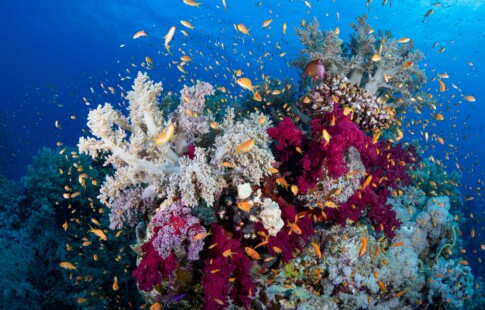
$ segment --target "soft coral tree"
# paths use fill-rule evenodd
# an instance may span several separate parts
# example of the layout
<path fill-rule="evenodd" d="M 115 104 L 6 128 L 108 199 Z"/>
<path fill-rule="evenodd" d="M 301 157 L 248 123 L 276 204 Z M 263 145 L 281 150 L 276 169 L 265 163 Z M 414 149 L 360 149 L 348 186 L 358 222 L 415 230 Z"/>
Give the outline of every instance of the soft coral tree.
<path fill-rule="evenodd" d="M 324 210 L 327 219 L 332 219 L 343 225 L 349 220 L 356 221 L 365 213 L 367 217 L 376 228 L 376 232 L 384 231 L 389 238 L 394 236 L 393 230 L 400 225 L 395 213 L 386 202 L 391 193 L 389 188 L 397 188 L 401 185 L 408 185 L 410 181 L 407 171 L 417 160 L 417 156 L 413 147 L 404 148 L 400 145 L 394 146 L 389 141 L 377 142 L 365 134 L 351 119 L 351 115 L 344 115 L 344 110 L 335 105 L 333 111 L 325 114 L 323 118 L 312 119 L 312 134 L 317 138 L 325 129 L 331 137 L 330 141 L 321 140 L 321 145 L 325 158 L 326 170 L 331 177 L 337 178 L 350 171 L 344 160 L 345 154 L 351 147 L 355 147 L 359 152 L 366 170 L 367 177 L 362 180 L 361 189 L 351 196 L 348 201 L 341 205 L 338 209 L 326 208 Z"/>

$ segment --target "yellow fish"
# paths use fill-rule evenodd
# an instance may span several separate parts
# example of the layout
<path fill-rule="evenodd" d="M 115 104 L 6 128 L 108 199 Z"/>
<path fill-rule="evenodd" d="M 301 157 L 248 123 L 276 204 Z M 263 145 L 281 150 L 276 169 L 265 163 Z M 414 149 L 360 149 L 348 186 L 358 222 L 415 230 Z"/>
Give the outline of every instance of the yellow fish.
<path fill-rule="evenodd" d="M 236 81 L 238 85 L 245 89 L 247 89 L 251 91 L 252 92 L 254 87 L 253 86 L 251 80 L 247 78 L 240 78 Z"/>
<path fill-rule="evenodd" d="M 469 96 L 465 96 L 464 99 L 469 102 L 475 102 L 476 100 L 474 96 L 468 95 Z"/>
<path fill-rule="evenodd" d="M 442 114 L 438 113 L 434 115 L 434 117 L 436 120 L 440 120 L 440 121 L 444 120 L 444 118 Z"/>
<path fill-rule="evenodd" d="M 255 144 L 255 141 L 252 139 L 250 139 L 244 142 L 239 145 L 234 153 L 235 154 L 238 152 L 247 152 L 251 150 Z"/>
<path fill-rule="evenodd" d="M 286 22 L 284 22 L 282 27 L 282 31 L 283 35 L 286 35 L 287 27 L 287 26 Z"/>
<path fill-rule="evenodd" d="M 374 54 L 371 58 L 372 61 L 376 62 L 381 60 L 381 56 L 377 54 Z"/>
<path fill-rule="evenodd" d="M 256 91 L 253 97 L 253 100 L 260 102 L 262 101 L 262 97 L 258 91 Z"/>
<path fill-rule="evenodd" d="M 242 33 L 247 35 L 251 35 L 249 33 L 249 31 L 245 25 L 241 23 L 237 25 L 237 29 Z"/>
<path fill-rule="evenodd" d="M 154 138 L 154 142 L 157 146 L 165 144 L 167 142 L 173 137 L 174 133 L 174 125 L 173 123 L 169 125 L 167 129 L 156 137 Z"/>
<path fill-rule="evenodd" d="M 180 58 L 183 62 L 188 62 L 192 60 L 189 56 L 185 55 Z"/>
<path fill-rule="evenodd" d="M 327 129 L 323 129 L 322 133 L 322 137 L 325 141 L 327 145 L 328 144 L 331 138 L 331 135 L 325 130 Z"/>

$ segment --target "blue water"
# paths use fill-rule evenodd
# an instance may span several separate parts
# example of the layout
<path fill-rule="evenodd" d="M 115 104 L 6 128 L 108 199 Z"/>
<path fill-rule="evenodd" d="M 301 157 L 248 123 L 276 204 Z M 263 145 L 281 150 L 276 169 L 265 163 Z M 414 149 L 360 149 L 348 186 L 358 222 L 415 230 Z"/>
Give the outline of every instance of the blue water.
<path fill-rule="evenodd" d="M 426 66 L 429 82 L 426 88 L 440 99 L 438 110 L 445 116 L 445 122 L 434 122 L 429 115 L 418 116 L 432 121 L 424 130 L 418 126 L 414 136 L 406 135 L 406 139 L 422 139 L 424 131 L 438 134 L 445 139 L 445 145 L 433 144 L 425 155 L 431 155 L 447 164 L 449 172 L 457 169 L 463 174 L 462 191 L 469 199 L 463 211 L 470 227 L 474 227 L 478 236 L 484 236 L 483 181 L 485 177 L 484 155 L 485 80 L 484 76 L 485 64 L 483 47 L 485 43 L 485 1 L 469 0 L 438 1 L 434 0 L 394 1 L 383 6 L 380 1 L 373 1 L 368 8 L 364 0 L 310 1 L 311 9 L 302 1 L 245 1 L 227 0 L 228 9 L 224 10 L 221 1 L 204 1 L 200 8 L 187 6 L 181 1 L 38 1 L 3 1 L 0 11 L 1 46 L 0 51 L 0 173 L 16 181 L 24 175 L 33 155 L 43 146 L 55 148 L 58 141 L 75 147 L 84 127 L 88 109 L 106 102 L 121 102 L 118 84 L 128 90 L 132 80 L 120 81 L 120 77 L 135 76 L 146 56 L 153 60 L 154 66 L 149 72 L 152 79 L 162 81 L 165 91 L 178 92 L 184 83 L 190 85 L 190 78 L 205 80 L 228 89 L 237 95 L 240 90 L 234 88 L 224 76 L 230 70 L 241 70 L 255 82 L 261 81 L 261 74 L 298 79 L 298 70 L 286 64 L 295 58 L 301 45 L 293 30 L 305 19 L 308 23 L 317 15 L 322 29 L 340 27 L 342 38 L 347 39 L 352 29 L 348 26 L 362 13 L 368 14 L 370 23 L 375 29 L 390 30 L 395 37 L 411 37 L 427 58 L 419 65 Z M 181 74 L 170 61 L 179 61 L 181 50 L 193 55 L 193 61 L 186 66 L 188 80 L 179 81 Z M 162 38 L 173 24 L 178 28 L 171 44 L 173 56 L 167 55 Z M 438 82 L 430 79 L 445 71 L 451 77 L 445 81 L 449 90 L 438 94 Z M 243 36 L 233 28 L 237 23 L 244 23 L 250 30 L 251 37 Z M 485 258 L 483 252 L 471 255 L 470 262 L 475 270 L 483 270 L 476 257 Z M 131 39 L 134 33 L 142 29 L 147 32 L 148 38 Z M 475 103 L 465 102 L 459 94 L 472 95 L 477 99 Z M 196 29 L 190 30 L 180 24 L 181 19 L 192 22 Z M 263 20 L 274 19 L 269 28 L 261 29 Z M 281 29 L 284 21 L 288 26 L 287 34 L 283 35 Z M 117 88 L 114 96 L 106 89 L 109 85 Z M 483 237 L 475 237 L 474 244 L 483 243 Z M 429 17 L 423 17 L 430 8 L 435 12 Z M 186 30 L 190 36 L 186 37 L 179 30 Z M 62 129 L 54 127 L 57 119 Z M 462 92 L 452 88 L 453 82 Z M 86 106 L 83 96 L 92 105 Z M 286 51 L 284 58 L 278 55 Z"/>

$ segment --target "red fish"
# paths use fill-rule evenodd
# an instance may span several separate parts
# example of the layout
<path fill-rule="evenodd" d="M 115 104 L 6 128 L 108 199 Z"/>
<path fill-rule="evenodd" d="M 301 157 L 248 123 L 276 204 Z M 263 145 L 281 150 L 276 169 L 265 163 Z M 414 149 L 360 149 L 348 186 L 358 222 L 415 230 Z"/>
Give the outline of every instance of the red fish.
<path fill-rule="evenodd" d="M 324 66 L 320 59 L 315 59 L 306 65 L 303 72 L 303 76 L 307 76 L 319 80 L 323 80 L 326 74 Z"/>

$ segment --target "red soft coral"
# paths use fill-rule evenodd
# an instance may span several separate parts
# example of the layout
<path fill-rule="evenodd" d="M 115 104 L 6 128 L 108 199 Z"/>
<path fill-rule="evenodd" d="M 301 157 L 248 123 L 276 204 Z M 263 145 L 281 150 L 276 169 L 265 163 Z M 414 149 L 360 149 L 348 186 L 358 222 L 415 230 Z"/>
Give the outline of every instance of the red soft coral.
<path fill-rule="evenodd" d="M 226 231 L 222 225 L 213 223 L 211 226 L 213 233 L 210 244 L 216 244 L 209 252 L 209 256 L 203 271 L 202 282 L 204 289 L 205 300 L 204 309 L 223 309 L 229 305 L 228 297 L 232 299 L 237 304 L 245 306 L 249 306 L 254 295 L 255 291 L 255 285 L 250 276 L 251 260 L 246 254 L 240 242 L 241 236 L 239 233 L 234 233 Z M 225 251 L 230 251 L 231 255 L 224 255 Z M 229 281 L 231 277 L 236 279 L 233 282 Z"/>
<path fill-rule="evenodd" d="M 172 252 L 166 259 L 162 259 L 155 249 L 152 243 L 152 240 L 151 240 L 142 245 L 143 252 L 145 253 L 137 268 L 133 271 L 132 276 L 136 279 L 140 289 L 146 291 L 151 291 L 155 286 L 160 284 L 163 278 L 167 278 L 177 269 L 177 263 L 175 255 Z"/>

